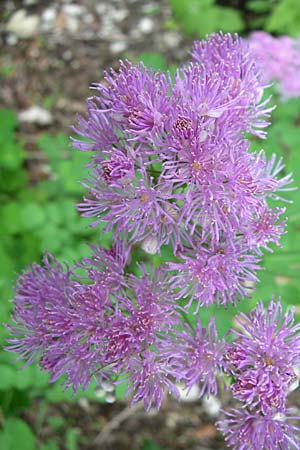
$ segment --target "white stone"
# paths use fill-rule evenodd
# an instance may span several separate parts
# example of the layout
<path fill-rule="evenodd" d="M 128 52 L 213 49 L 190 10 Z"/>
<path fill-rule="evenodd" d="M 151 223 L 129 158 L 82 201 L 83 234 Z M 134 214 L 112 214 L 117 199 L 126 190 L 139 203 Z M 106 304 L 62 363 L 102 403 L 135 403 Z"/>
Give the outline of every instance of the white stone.
<path fill-rule="evenodd" d="M 177 387 L 179 394 L 180 401 L 185 402 L 193 402 L 198 400 L 199 398 L 200 390 L 198 385 L 196 384 L 193 385 L 190 389 L 186 389 L 183 385 L 179 384 Z"/>
<path fill-rule="evenodd" d="M 103 390 L 100 386 L 98 389 L 97 387 L 94 391 L 95 396 L 98 398 L 105 397 L 105 393 L 104 388 Z"/>
<path fill-rule="evenodd" d="M 105 399 L 107 403 L 114 403 L 116 400 L 115 396 L 111 394 L 106 394 Z"/>
<path fill-rule="evenodd" d="M 155 3 L 150 2 L 146 4 L 141 7 L 141 11 L 146 14 L 148 14 L 152 12 L 152 11 L 157 9 L 158 7 L 159 6 Z"/>
<path fill-rule="evenodd" d="M 170 31 L 163 34 L 162 39 L 166 46 L 170 48 L 176 48 L 179 44 L 181 40 L 181 37 L 179 33 L 173 32 Z"/>
<path fill-rule="evenodd" d="M 111 53 L 116 54 L 124 52 L 128 47 L 128 45 L 126 41 L 115 41 L 117 42 L 112 42 L 109 46 Z"/>
<path fill-rule="evenodd" d="M 80 406 L 84 411 L 88 412 L 90 409 L 90 404 L 87 398 L 83 397 L 79 398 L 78 402 Z"/>
<path fill-rule="evenodd" d="M 71 34 L 75 34 L 78 31 L 79 27 L 79 21 L 77 17 L 69 15 L 65 15 L 66 19 L 65 27 Z"/>
<path fill-rule="evenodd" d="M 52 22 L 54 21 L 56 16 L 56 12 L 55 8 L 49 8 L 45 9 L 42 15 L 42 21 L 47 22 Z"/>
<path fill-rule="evenodd" d="M 84 23 L 88 24 L 92 24 L 94 22 L 94 18 L 92 14 L 85 14 L 82 20 L 83 20 Z"/>
<path fill-rule="evenodd" d="M 7 44 L 13 46 L 17 44 L 18 40 L 19 40 L 17 35 L 13 33 L 11 33 L 7 35 L 6 40 Z"/>
<path fill-rule="evenodd" d="M 40 20 L 39 16 L 35 15 L 27 15 L 25 9 L 20 9 L 13 14 L 6 26 L 6 30 L 10 32 L 14 33 L 20 38 L 26 39 L 35 36 L 39 30 Z"/>
<path fill-rule="evenodd" d="M 18 113 L 18 118 L 20 122 L 31 123 L 35 123 L 39 125 L 43 125 L 43 126 L 51 124 L 53 122 L 53 118 L 51 113 L 47 110 L 37 105 L 33 105 L 33 106 L 29 108 Z"/>
<path fill-rule="evenodd" d="M 86 9 L 84 6 L 73 3 L 72 4 L 68 4 L 64 5 L 62 9 L 65 14 L 70 16 L 77 17 L 84 16 L 82 15 L 86 14 Z"/>
<path fill-rule="evenodd" d="M 220 411 L 221 407 L 221 402 L 213 395 L 208 396 L 210 397 L 204 397 L 202 401 L 203 406 L 204 410 L 210 417 L 214 417 L 215 418 L 219 416 Z"/>
<path fill-rule="evenodd" d="M 115 388 L 115 386 L 111 383 L 108 381 L 104 381 L 106 380 L 102 381 L 101 386 L 103 390 L 107 393 L 109 393 L 114 392 Z"/>
<path fill-rule="evenodd" d="M 108 5 L 107 5 L 103 3 L 100 3 L 95 6 L 95 11 L 96 9 L 97 14 L 101 16 L 102 15 L 106 12 L 107 8 Z"/>
<path fill-rule="evenodd" d="M 120 10 L 115 9 L 110 12 L 110 15 L 113 21 L 118 22 L 118 23 L 123 21 L 129 14 L 129 11 L 125 9 L 118 9 Z"/>
<path fill-rule="evenodd" d="M 151 18 L 147 17 L 145 17 L 141 19 L 138 24 L 137 27 L 142 33 L 147 34 L 151 33 L 154 29 L 154 22 Z"/>

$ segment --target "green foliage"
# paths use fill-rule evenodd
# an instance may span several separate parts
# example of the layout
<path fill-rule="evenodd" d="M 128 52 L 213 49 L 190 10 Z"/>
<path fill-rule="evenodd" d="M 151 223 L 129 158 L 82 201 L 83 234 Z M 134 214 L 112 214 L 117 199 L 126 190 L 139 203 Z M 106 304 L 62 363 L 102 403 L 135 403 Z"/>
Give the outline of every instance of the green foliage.
<path fill-rule="evenodd" d="M 169 0 L 172 11 L 176 19 L 183 30 L 188 35 L 193 35 L 203 37 L 207 34 L 217 31 L 222 30 L 225 32 L 237 32 L 243 30 L 244 25 L 239 11 L 229 7 L 221 6 L 216 5 L 215 0 L 189 0 L 185 1 L 179 0 Z"/>
<path fill-rule="evenodd" d="M 300 33 L 300 2 L 297 0 L 281 0 L 276 4 L 272 13 L 269 17 L 266 22 L 266 29 L 267 31 L 290 35 L 294 37 L 298 37 Z"/>
<path fill-rule="evenodd" d="M 25 422 L 20 419 L 16 418 L 9 418 L 4 422 L 4 426 L 3 431 L 0 431 L 0 450 L 16 450 L 20 449 L 25 450 L 35 450 L 35 439 L 34 435 L 31 430 Z"/>
<path fill-rule="evenodd" d="M 190 36 L 203 37 L 213 32 L 217 32 L 221 30 L 225 32 L 244 32 L 250 30 L 264 29 L 267 31 L 279 34 L 286 34 L 295 37 L 299 36 L 300 32 L 300 2 L 297 0 L 279 0 L 275 1 L 265 0 L 248 0 L 238 8 L 218 5 L 217 0 L 168 0 L 173 13 L 173 17 L 167 20 L 165 25 L 166 29 L 177 30 L 179 25 L 183 32 Z"/>
<path fill-rule="evenodd" d="M 248 0 L 247 5 L 247 9 L 256 13 L 264 13 L 269 12 L 273 5 L 269 0 Z"/>
<path fill-rule="evenodd" d="M 30 155 L 26 153 L 23 143 L 16 137 L 17 119 L 12 111 L 0 110 L 0 186 L 1 190 L 0 217 L 0 288 L 3 301 L 0 310 L 0 323 L 8 321 L 11 308 L 12 284 L 16 273 L 21 271 L 30 263 L 40 261 L 42 253 L 47 250 L 60 260 L 70 263 L 90 254 L 86 243 L 100 243 L 107 247 L 111 240 L 111 235 L 101 233 L 101 243 L 99 230 L 90 229 L 87 222 L 80 218 L 74 206 L 84 192 L 79 182 L 84 176 L 83 168 L 89 159 L 87 154 L 69 150 L 69 139 L 63 134 L 42 134 L 36 144 L 48 164 L 49 178 L 38 182 L 34 187 L 29 184 L 25 163 Z M 0 450 L 20 449 L 37 450 L 33 432 L 24 421 L 15 417 L 35 399 L 42 399 L 45 411 L 50 404 L 66 401 L 76 402 L 82 397 L 101 402 L 103 397 L 97 399 L 95 392 L 96 385 L 92 383 L 86 391 L 80 391 L 73 397 L 70 390 L 62 391 L 61 382 L 48 385 L 48 375 L 33 364 L 20 371 L 22 363 L 16 363 L 11 354 L 0 350 L 0 417 L 4 417 L 0 436 Z M 226 310 L 212 306 L 201 311 L 201 320 L 204 326 L 213 313 L 216 319 L 219 334 L 223 336 L 231 325 L 233 316 L 240 311 L 247 311 L 261 298 L 267 302 L 273 294 L 280 297 L 286 306 L 300 304 L 300 214 L 299 209 L 300 189 L 282 193 L 291 203 L 282 203 L 289 218 L 288 231 L 281 240 L 282 247 L 264 255 L 263 260 L 264 269 L 257 274 L 260 280 L 250 300 L 244 300 L 235 307 L 231 306 Z M 300 184 L 300 103 L 298 99 L 281 104 L 277 101 L 279 107 L 273 112 L 267 140 L 263 144 L 269 158 L 274 153 L 284 158 L 287 172 L 294 171 L 295 186 Z M 62 433 L 65 449 L 76 450 L 80 448 L 80 437 L 76 428 L 67 428 L 63 418 L 47 418 L 49 428 Z M 194 9 L 190 9 L 188 14 L 200 15 L 199 4 L 203 7 L 201 13 L 203 22 L 208 22 L 209 14 L 216 14 L 216 9 L 222 10 L 223 21 L 226 16 L 225 8 L 216 7 L 213 1 L 189 0 Z M 153 69 L 174 72 L 174 67 L 169 68 L 164 58 L 156 53 L 143 53 L 140 59 Z M 152 260 L 155 266 L 172 259 L 172 249 L 167 245 L 159 255 L 154 255 Z M 138 249 L 134 253 L 129 270 L 133 272 L 136 260 L 143 259 L 146 264 L 150 264 L 150 257 Z M 211 27 L 214 22 L 196 28 L 196 18 L 188 27 L 191 33 L 207 33 L 204 26 Z M 49 440 L 38 446 L 39 450 L 59 450 L 56 442 Z M 115 393 L 117 399 L 124 398 L 126 384 L 120 380 Z M 162 450 L 155 442 L 147 440 L 143 443 L 142 450 Z M 265 1 L 251 1 L 251 7 L 258 12 L 264 12 Z M 184 2 L 170 0 L 172 4 L 177 17 Z M 0 328 L 0 344 L 4 343 L 7 334 L 5 328 Z M 192 311 L 184 317 L 192 325 L 195 321 L 195 316 Z M 254 139 L 252 143 L 253 150 L 260 149 L 262 143 Z M 45 420 L 43 415 L 37 419 L 36 427 Z M 188 19 L 183 13 L 182 27 Z"/>
<path fill-rule="evenodd" d="M 257 274 L 260 280 L 253 295 L 253 300 L 257 301 L 262 298 L 266 301 L 273 295 L 280 296 L 283 304 L 290 305 L 296 305 L 300 304 L 300 289 L 299 285 L 300 273 L 300 215 L 299 211 L 300 193 L 299 185 L 300 175 L 300 145 L 299 141 L 300 131 L 300 103 L 299 99 L 293 99 L 285 103 L 281 103 L 275 99 L 277 106 L 272 115 L 272 124 L 268 130 L 268 137 L 263 146 L 268 157 L 274 153 L 282 157 L 285 164 L 285 173 L 293 173 L 294 182 L 293 186 L 298 189 L 282 193 L 282 197 L 291 202 L 291 203 L 282 202 L 280 206 L 286 208 L 286 214 L 288 218 L 287 232 L 281 239 L 282 248 L 273 248 L 274 253 L 265 253 L 263 260 L 264 270 Z M 254 141 L 252 144 L 254 150 L 261 147 L 261 143 Z"/>
<path fill-rule="evenodd" d="M 69 150 L 69 138 L 60 133 L 53 135 L 46 133 L 39 137 L 37 145 L 48 165 L 49 179 L 40 181 L 34 186 L 29 185 L 27 171 L 25 167 L 26 160 L 30 157 L 30 152 L 26 153 L 24 146 L 16 137 L 17 120 L 14 111 L 1 109 L 0 114 L 0 174 L 1 199 L 0 208 L 0 286 L 2 301 L 0 312 L 0 323 L 9 322 L 9 316 L 12 305 L 10 301 L 15 275 L 32 262 L 40 262 L 43 251 L 49 251 L 60 260 L 70 263 L 90 254 L 88 243 L 99 243 L 99 232 L 88 227 L 88 220 L 85 225 L 77 212 L 75 205 L 83 194 L 83 189 L 79 182 L 84 177 L 84 167 L 89 159 L 87 154 Z M 70 390 L 64 392 L 59 382 L 49 385 L 47 373 L 41 371 L 36 364 L 32 364 L 21 370 L 23 362 L 16 363 L 12 354 L 0 349 L 0 417 L 5 417 L 3 429 L 0 433 L 0 450 L 36 450 L 32 432 L 24 422 L 13 417 L 28 407 L 34 398 L 44 398 L 45 405 L 56 402 L 67 401 L 77 402 L 79 398 L 83 396 L 89 399 L 96 399 L 94 393 L 96 385 L 92 383 L 86 392 L 81 391 L 72 397 Z M 65 436 L 65 447 L 69 450 L 77 450 L 77 433 L 75 429 L 69 429 Z M 41 446 L 40 450 L 58 450 L 56 442 L 48 441 Z M 0 327 L 0 345 L 4 344 L 7 336 L 6 328 Z M 105 247 L 110 244 L 110 236 L 106 235 L 101 242 Z"/>
<path fill-rule="evenodd" d="M 164 450 L 159 446 L 154 442 L 155 441 L 149 439 L 145 439 L 143 443 L 142 450 Z"/>

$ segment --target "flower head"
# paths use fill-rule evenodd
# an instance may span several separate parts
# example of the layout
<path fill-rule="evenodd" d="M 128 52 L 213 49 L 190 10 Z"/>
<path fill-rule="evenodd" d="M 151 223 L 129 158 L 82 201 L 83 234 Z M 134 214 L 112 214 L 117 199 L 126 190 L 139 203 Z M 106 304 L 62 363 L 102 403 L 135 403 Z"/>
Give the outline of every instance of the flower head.
<path fill-rule="evenodd" d="M 202 305 L 207 306 L 216 302 L 225 306 L 230 303 L 234 303 L 241 298 L 247 296 L 247 284 L 257 281 L 253 272 L 259 268 L 257 264 L 258 260 L 255 256 L 247 254 L 247 249 L 243 245 L 243 241 L 235 241 L 225 240 L 221 243 L 211 243 L 209 247 L 205 243 L 187 252 L 180 254 L 184 262 L 177 263 L 169 262 L 169 269 L 175 272 L 171 279 L 174 284 L 174 288 L 178 288 L 177 294 L 178 298 L 184 298 L 189 297 L 189 301 L 188 306 L 196 302 L 196 313 Z"/>
<path fill-rule="evenodd" d="M 222 375 L 226 368 L 226 362 L 224 358 L 226 345 L 224 338 L 219 340 L 213 316 L 208 323 L 207 327 L 203 327 L 199 319 L 196 322 L 195 330 L 188 326 L 182 328 L 177 334 L 178 361 L 182 362 L 179 370 L 181 381 L 185 385 L 188 390 L 192 388 L 192 386 L 196 384 L 200 386 L 199 398 L 204 395 L 217 394 L 218 388 L 217 377 Z"/>
<path fill-rule="evenodd" d="M 287 410 L 284 415 L 270 413 L 262 416 L 259 412 L 251 414 L 244 409 L 233 409 L 224 413 L 227 414 L 223 420 L 217 422 L 218 428 L 224 435 L 226 441 L 230 446 L 234 450 L 286 450 L 284 449 L 296 450 L 300 449 L 299 438 L 298 439 L 300 428 L 289 423 L 290 420 L 299 420 L 299 417 L 294 417 L 291 411 Z"/>
<path fill-rule="evenodd" d="M 228 362 L 231 368 L 231 372 L 235 379 L 232 389 L 234 396 L 248 405 L 250 409 L 258 408 L 265 414 L 272 410 L 284 411 L 287 391 L 297 377 L 293 369 L 300 363 L 300 324 L 294 325 L 294 317 L 292 312 L 287 312 L 283 315 L 281 304 L 272 299 L 266 311 L 261 301 L 254 310 L 247 316 L 241 313 L 237 320 L 242 331 L 232 331 L 235 337 L 228 350 Z"/>

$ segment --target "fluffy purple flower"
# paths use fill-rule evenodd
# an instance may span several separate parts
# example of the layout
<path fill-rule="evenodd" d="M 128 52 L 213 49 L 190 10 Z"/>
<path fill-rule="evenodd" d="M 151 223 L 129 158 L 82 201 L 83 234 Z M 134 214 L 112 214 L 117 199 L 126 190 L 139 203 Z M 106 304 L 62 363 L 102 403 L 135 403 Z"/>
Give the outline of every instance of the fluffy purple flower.
<path fill-rule="evenodd" d="M 264 87 L 261 79 L 262 77 L 258 68 L 254 57 L 251 53 L 247 42 L 242 40 L 236 33 L 233 38 L 230 34 L 216 33 L 210 36 L 207 41 L 196 41 L 193 46 L 192 53 L 192 60 L 204 64 L 207 70 L 213 71 L 224 79 L 224 73 L 228 74 L 227 86 L 227 94 L 229 99 L 235 98 L 238 100 L 235 104 L 236 110 L 236 120 L 240 119 L 240 126 L 244 129 L 260 137 L 265 137 L 266 133 L 260 129 L 265 127 L 268 123 L 265 119 L 270 116 L 271 108 L 266 107 L 268 100 L 259 104 L 261 99 Z"/>
<path fill-rule="evenodd" d="M 13 338 L 9 340 L 10 344 L 10 351 L 19 353 L 21 358 L 30 363 L 39 355 L 41 354 L 46 346 L 59 335 L 63 335 L 67 334 L 70 328 L 70 321 L 68 307 L 66 299 L 73 293 L 76 288 L 76 284 L 71 280 L 71 273 L 68 268 L 65 272 L 61 265 L 49 255 L 45 255 L 43 261 L 43 267 L 35 264 L 28 270 L 21 275 L 17 281 L 15 290 L 16 294 L 15 299 L 15 306 L 12 317 L 13 325 L 8 326 Z"/>
<path fill-rule="evenodd" d="M 256 281 L 255 270 L 259 269 L 258 262 L 258 258 L 247 253 L 247 249 L 241 240 L 234 242 L 229 239 L 223 241 L 219 243 L 212 243 L 208 246 L 205 242 L 201 243 L 195 248 L 180 254 L 183 262 L 177 263 L 169 262 L 169 269 L 175 272 L 171 279 L 174 288 L 177 288 L 177 294 L 178 298 L 184 298 L 189 297 L 188 307 L 193 303 L 197 303 L 196 310 L 197 313 L 201 306 L 207 306 L 214 303 L 226 305 L 230 303 L 234 303 L 241 298 L 248 296 L 248 285 Z"/>
<path fill-rule="evenodd" d="M 103 283 L 98 284 L 93 275 L 88 284 L 81 285 L 73 270 L 66 270 L 50 256 L 45 256 L 43 266 L 34 265 L 20 277 L 17 284 L 16 295 L 14 300 L 15 306 L 12 318 L 14 324 L 8 326 L 13 336 L 9 341 L 10 345 L 7 350 L 19 353 L 22 358 L 32 362 L 35 358 L 40 358 L 39 365 L 51 374 L 51 382 L 65 374 L 64 386 L 72 385 L 74 392 L 81 385 L 87 387 L 93 374 L 99 366 L 105 366 L 102 349 L 103 343 L 103 334 L 107 327 L 113 312 L 112 304 L 109 295 L 108 286 Z"/>
<path fill-rule="evenodd" d="M 101 248 L 103 247 L 90 246 L 92 250 L 92 255 L 89 257 L 83 258 L 81 263 L 77 263 L 76 266 L 84 269 L 87 274 L 88 280 L 93 280 L 98 286 L 102 286 L 104 290 L 107 289 L 110 291 L 116 291 L 123 287 L 125 283 L 124 276 L 124 271 L 125 267 L 129 261 L 131 248 L 127 243 L 125 238 L 121 239 L 116 239 L 109 249 Z"/>
<path fill-rule="evenodd" d="M 181 377 L 181 382 L 183 382 L 188 390 L 195 384 L 200 385 L 200 390 L 199 397 L 212 394 L 216 395 L 218 391 L 218 382 L 217 378 L 222 376 L 223 372 L 227 370 L 226 366 L 227 364 L 224 358 L 226 346 L 224 338 L 219 340 L 213 316 L 209 321 L 207 327 L 202 327 L 200 320 L 198 318 L 194 329 L 187 325 L 177 333 L 177 346 L 179 354 L 179 362 L 181 359 L 181 366 L 179 370 Z"/>
<path fill-rule="evenodd" d="M 282 246 L 279 241 L 281 235 L 285 233 L 285 230 L 287 218 L 281 218 L 286 208 L 277 208 L 269 209 L 265 206 L 262 206 L 261 210 L 256 213 L 252 219 L 249 224 L 249 233 L 246 233 L 249 244 L 249 246 L 254 248 L 256 246 L 262 247 L 270 251 L 269 243 L 274 243 L 278 247 Z"/>
<path fill-rule="evenodd" d="M 288 36 L 283 36 L 275 37 L 263 31 L 259 31 L 251 34 L 248 40 L 249 45 L 258 62 L 260 68 L 266 82 L 273 80 L 277 83 L 279 93 L 286 99 L 300 96 L 300 90 L 299 72 L 300 66 L 299 60 L 300 54 L 300 38 L 294 39 Z"/>
<path fill-rule="evenodd" d="M 125 232 L 129 234 L 129 239 L 131 243 L 140 241 L 150 236 L 157 236 L 159 247 L 172 241 L 175 249 L 179 246 L 181 234 L 188 240 L 188 236 L 185 230 L 181 230 L 179 224 L 179 208 L 176 202 L 180 195 L 169 190 L 165 182 L 159 182 L 155 184 L 153 178 L 148 175 L 146 171 L 141 169 L 139 172 L 139 178 L 133 183 L 125 187 L 116 182 L 108 188 L 105 183 L 97 181 L 97 186 L 92 186 L 91 191 L 96 200 L 85 199 L 85 202 L 79 205 L 79 208 L 85 217 L 92 217 L 96 215 L 98 219 L 94 224 L 102 221 L 107 223 L 105 230 L 115 228 L 115 237 Z M 95 171 L 91 180 L 91 184 L 98 179 L 99 174 Z"/>
<path fill-rule="evenodd" d="M 175 353 L 172 330 L 180 327 L 181 319 L 167 274 L 158 269 L 153 269 L 148 273 L 144 267 L 140 266 L 141 274 L 139 278 L 133 275 L 124 275 L 124 271 L 129 255 L 129 251 L 124 242 L 118 241 L 109 250 L 93 247 L 94 252 L 89 258 L 85 258 L 74 270 L 65 269 L 50 256 L 45 256 L 43 266 L 34 265 L 19 278 L 14 301 L 13 324 L 8 326 L 13 337 L 9 341 L 8 350 L 17 353 L 29 363 L 39 358 L 39 365 L 51 375 L 51 382 L 64 375 L 64 387 L 72 386 L 74 393 L 80 386 L 86 388 L 94 375 L 104 379 L 112 377 L 116 379 L 122 374 L 127 374 L 128 385 L 138 386 L 134 367 L 143 354 L 147 355 L 143 364 L 150 368 L 150 360 L 160 365 L 166 351 L 173 347 Z M 167 359 L 161 373 L 168 373 L 169 379 L 157 379 L 157 388 L 170 386 L 173 382 L 172 372 L 177 363 L 174 357 L 173 362 L 167 369 Z M 153 400 L 159 407 L 158 397 L 149 393 L 144 405 L 151 405 Z M 140 398 L 137 391 L 133 396 L 133 401 Z M 80 277 L 75 274 L 80 267 Z"/>
<path fill-rule="evenodd" d="M 178 370 L 176 364 L 175 367 L 172 360 L 171 360 L 162 353 L 157 353 L 151 350 L 147 350 L 132 358 L 128 361 L 127 368 L 129 374 L 128 377 L 128 388 L 125 395 L 131 397 L 131 404 L 138 401 L 142 401 L 146 410 L 148 410 L 152 407 L 160 408 L 163 399 L 164 393 L 171 393 L 176 397 L 180 396 L 174 380 L 174 376 Z"/>
<path fill-rule="evenodd" d="M 142 400 L 146 409 L 160 407 L 165 391 L 178 395 L 177 382 L 189 389 L 196 383 L 200 384 L 200 395 L 217 394 L 217 379 L 224 372 L 232 374 L 234 396 L 243 402 L 252 413 L 245 418 L 255 431 L 274 422 L 276 439 L 286 443 L 291 429 L 279 424 L 274 411 L 285 411 L 285 393 L 295 377 L 294 366 L 300 363 L 299 326 L 294 326 L 291 313 L 283 315 L 279 304 L 271 303 L 266 315 L 261 304 L 248 316 L 241 316 L 240 322 L 245 331 L 235 331 L 233 341 L 228 345 L 218 337 L 213 318 L 204 329 L 198 319 L 194 329 L 183 322 L 186 312 L 177 302 L 183 299 L 198 312 L 200 307 L 217 303 L 225 306 L 247 296 L 249 286 L 254 284 L 263 248 L 270 250 L 269 243 L 279 245 L 280 235 L 284 233 L 283 209 L 269 207 L 267 199 L 280 200 L 278 192 L 289 189 L 290 175 L 279 177 L 283 166 L 274 156 L 267 160 L 263 151 L 250 153 L 245 131 L 263 137 L 270 111 L 267 101 L 260 103 L 263 86 L 252 55 L 239 38 L 219 33 L 193 46 L 193 62 L 175 72 L 174 81 L 170 75 L 121 62 L 119 71 L 105 74 L 105 84 L 93 84 L 94 96 L 87 100 L 87 117 L 79 117 L 72 146 L 82 151 L 92 151 L 88 175 L 83 184 L 88 192 L 78 207 L 83 216 L 96 218 L 92 226 L 104 221 L 103 231 L 112 231 L 114 243 L 110 248 L 92 247 L 92 254 L 70 268 L 61 266 L 52 256 L 45 256 L 42 266 L 34 265 L 18 279 L 12 319 L 10 349 L 29 362 L 38 357 L 41 367 L 50 373 L 52 382 L 64 375 L 64 387 L 87 387 L 92 377 L 118 383 L 121 377 L 127 381 L 127 394 L 133 402 Z M 152 254 L 169 243 L 177 260 L 159 268 L 138 264 L 135 275 L 130 272 L 130 246 L 137 243 Z M 232 418 L 233 429 L 228 442 L 239 446 L 237 426 Z"/>
<path fill-rule="evenodd" d="M 233 395 L 247 405 L 250 409 L 257 408 L 266 414 L 273 410 L 284 411 L 287 392 L 290 386 L 297 378 L 294 369 L 300 362 L 300 324 L 294 325 L 294 316 L 292 312 L 287 312 L 283 315 L 281 304 L 272 299 L 266 312 L 261 301 L 254 310 L 247 315 L 242 314 L 236 319 L 242 331 L 233 330 L 234 340 L 230 345 L 227 354 L 228 362 L 231 368 L 231 372 L 235 380 L 232 386 Z"/>
<path fill-rule="evenodd" d="M 300 450 L 299 437 L 300 428 L 288 422 L 295 420 L 299 421 L 299 417 L 294 417 L 292 411 L 286 410 L 285 414 L 270 413 L 263 415 L 257 412 L 252 414 L 243 409 L 233 409 L 226 412 L 225 419 L 217 422 L 218 429 L 224 434 L 226 442 L 234 450 L 289 450 Z"/>
<path fill-rule="evenodd" d="M 267 198 L 276 196 L 291 180 L 289 176 L 280 179 L 278 174 L 282 167 L 281 162 L 267 161 L 262 151 L 255 154 L 249 152 L 249 143 L 245 136 L 245 130 L 263 137 L 263 129 L 268 123 L 265 119 L 270 112 L 265 103 L 259 104 L 263 88 L 254 60 L 245 43 L 236 36 L 221 33 L 213 35 L 206 41 L 195 43 L 192 54 L 193 62 L 177 70 L 173 82 L 169 75 L 147 69 L 141 64 L 134 66 L 127 62 L 121 64 L 118 72 L 106 73 L 106 84 L 95 84 L 96 95 L 87 101 L 87 118 L 78 118 L 78 125 L 75 131 L 81 137 L 88 138 L 89 142 L 74 139 L 74 148 L 93 151 L 90 164 L 90 174 L 83 184 L 89 192 L 78 208 L 85 217 L 96 217 L 95 226 L 100 220 L 107 223 L 106 229 L 114 229 L 114 238 L 125 232 L 130 243 L 142 242 L 155 237 L 157 252 L 164 245 L 171 242 L 175 254 L 185 246 L 193 246 L 194 235 L 218 245 L 224 233 L 229 233 L 232 241 L 241 236 L 248 236 L 252 233 L 251 227 L 263 209 L 268 214 Z M 258 245 L 244 239 L 245 252 L 254 253 L 271 242 L 277 244 L 282 228 L 277 226 L 275 239 L 272 230 L 263 237 L 257 233 Z M 281 220 L 278 209 L 277 223 Z"/>
<path fill-rule="evenodd" d="M 121 63 L 119 72 L 117 73 L 112 70 L 105 75 L 108 86 L 94 83 L 93 88 L 100 92 L 103 103 L 105 106 L 105 112 L 116 122 L 123 133 L 133 140 L 144 142 L 148 135 L 155 134 L 163 129 L 163 117 L 169 113 L 172 104 L 168 95 L 168 83 L 166 77 L 161 73 L 155 73 L 146 69 L 142 63 L 134 67 L 127 61 Z"/>

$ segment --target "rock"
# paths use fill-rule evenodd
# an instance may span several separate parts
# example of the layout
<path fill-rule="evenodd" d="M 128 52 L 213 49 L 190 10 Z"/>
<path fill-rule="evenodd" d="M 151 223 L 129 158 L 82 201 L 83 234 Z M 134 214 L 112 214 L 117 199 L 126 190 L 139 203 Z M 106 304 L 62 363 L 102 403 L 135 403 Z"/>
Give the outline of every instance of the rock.
<path fill-rule="evenodd" d="M 68 31 L 72 34 L 78 33 L 77 32 L 79 28 L 79 20 L 77 17 L 73 16 L 66 15 L 65 28 Z"/>
<path fill-rule="evenodd" d="M 66 15 L 74 17 L 79 17 L 84 16 L 87 12 L 86 8 L 84 6 L 73 3 L 71 4 L 67 4 L 62 7 L 62 10 Z"/>
<path fill-rule="evenodd" d="M 210 417 L 215 418 L 219 416 L 220 411 L 221 407 L 221 403 L 219 399 L 218 399 L 213 395 L 208 396 L 210 397 L 204 397 L 202 401 L 203 406 L 204 410 Z"/>
<path fill-rule="evenodd" d="M 181 40 L 181 37 L 179 33 L 170 31 L 163 34 L 162 39 L 165 45 L 170 48 L 176 48 L 179 44 Z"/>
<path fill-rule="evenodd" d="M 90 404 L 87 398 L 83 397 L 81 397 L 80 399 L 79 397 L 78 403 L 83 410 L 87 413 L 89 413 L 91 410 L 92 409 Z"/>
<path fill-rule="evenodd" d="M 151 33 L 154 29 L 154 22 L 151 18 L 147 17 L 145 17 L 141 19 L 138 24 L 137 27 L 143 34 L 147 34 Z"/>
<path fill-rule="evenodd" d="M 113 54 L 121 53 L 125 51 L 128 47 L 128 45 L 126 41 L 115 41 L 117 42 L 112 42 L 109 46 L 110 52 Z"/>
<path fill-rule="evenodd" d="M 154 12 L 152 11 L 156 11 L 159 10 L 159 5 L 157 3 L 147 2 L 147 4 L 142 5 L 141 10 L 141 12 L 145 14 L 150 14 Z"/>
<path fill-rule="evenodd" d="M 116 400 L 115 396 L 112 394 L 106 394 L 105 399 L 107 403 L 111 403 L 110 404 L 115 402 Z"/>
<path fill-rule="evenodd" d="M 38 0 L 24 0 L 24 5 L 27 6 L 31 6 L 37 4 Z"/>
<path fill-rule="evenodd" d="M 57 13 L 56 9 L 52 7 L 45 9 L 41 17 L 41 23 L 42 21 L 41 27 L 43 31 L 49 31 L 53 28 Z"/>
<path fill-rule="evenodd" d="M 102 383 L 101 388 L 102 386 L 102 388 L 106 393 L 110 393 L 114 392 L 115 388 L 114 384 L 109 382 L 110 381 L 103 380 Z"/>
<path fill-rule="evenodd" d="M 10 19 L 6 26 L 6 30 L 13 33 L 22 39 L 26 39 L 30 38 L 34 36 L 38 33 L 40 24 L 40 20 L 39 16 L 35 15 L 27 15 L 25 9 L 20 9 L 13 14 Z"/>
<path fill-rule="evenodd" d="M 94 16 L 92 14 L 88 13 L 84 15 L 82 19 L 84 23 L 89 25 L 93 23 L 94 21 Z"/>
<path fill-rule="evenodd" d="M 177 385 L 177 389 L 178 387 L 180 401 L 185 402 L 193 402 L 198 400 L 200 391 L 199 386 L 196 384 L 195 384 L 191 387 L 192 388 L 188 390 L 182 385 L 181 384 Z"/>
<path fill-rule="evenodd" d="M 107 5 L 104 3 L 97 3 L 99 4 L 95 5 L 95 10 L 98 15 L 101 16 L 105 13 L 106 13 L 106 12 L 108 5 Z"/>
<path fill-rule="evenodd" d="M 113 9 L 110 14 L 113 21 L 118 23 L 123 21 L 129 14 L 129 11 L 125 9 L 121 9 L 117 10 L 118 9 Z"/>
<path fill-rule="evenodd" d="M 34 105 L 29 108 L 20 112 L 18 115 L 18 118 L 20 122 L 29 123 L 34 123 L 43 126 L 49 125 L 53 122 L 53 118 L 51 113 L 47 110 L 37 105 Z"/>
<path fill-rule="evenodd" d="M 17 44 L 18 42 L 18 36 L 15 34 L 12 33 L 7 35 L 6 40 L 7 44 L 13 46 Z"/>

